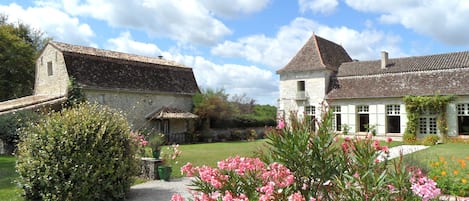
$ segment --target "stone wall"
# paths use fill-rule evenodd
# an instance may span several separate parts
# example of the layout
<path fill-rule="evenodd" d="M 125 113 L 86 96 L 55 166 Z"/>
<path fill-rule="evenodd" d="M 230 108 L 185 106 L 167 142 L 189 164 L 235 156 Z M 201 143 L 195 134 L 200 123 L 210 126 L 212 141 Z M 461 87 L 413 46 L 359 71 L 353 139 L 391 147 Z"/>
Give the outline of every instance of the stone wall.
<path fill-rule="evenodd" d="M 165 93 L 148 93 L 124 91 L 117 91 L 94 89 L 85 89 L 84 92 L 87 99 L 91 102 L 96 102 L 107 105 L 113 108 L 116 108 L 123 111 L 127 116 L 129 121 L 134 129 L 147 128 L 153 128 L 152 122 L 146 120 L 145 116 L 163 107 L 171 107 L 190 112 L 192 109 L 192 95 L 181 95 Z M 179 132 L 185 131 L 185 123 L 175 122 L 170 125 L 172 130 Z"/>
<path fill-rule="evenodd" d="M 69 83 L 69 79 L 67 71 L 65 67 L 65 61 L 62 53 L 49 44 L 46 47 L 36 61 L 36 69 L 35 84 L 34 95 L 66 95 L 67 89 Z M 52 65 L 49 68 L 48 65 Z"/>

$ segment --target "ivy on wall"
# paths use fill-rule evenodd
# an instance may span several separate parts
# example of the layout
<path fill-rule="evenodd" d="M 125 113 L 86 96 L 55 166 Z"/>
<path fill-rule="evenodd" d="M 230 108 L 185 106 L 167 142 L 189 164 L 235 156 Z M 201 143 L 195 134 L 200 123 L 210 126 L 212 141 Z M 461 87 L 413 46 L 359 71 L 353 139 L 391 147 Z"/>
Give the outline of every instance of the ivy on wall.
<path fill-rule="evenodd" d="M 433 96 L 404 96 L 403 100 L 406 106 L 407 115 L 408 121 L 406 129 L 404 135 L 404 141 L 406 138 L 411 139 L 416 139 L 419 124 L 419 120 L 420 116 L 425 109 L 428 109 L 437 113 L 437 125 L 438 129 L 443 136 L 446 137 L 448 129 L 446 117 L 447 117 L 446 107 L 448 103 L 454 100 L 454 95 L 435 95 Z"/>

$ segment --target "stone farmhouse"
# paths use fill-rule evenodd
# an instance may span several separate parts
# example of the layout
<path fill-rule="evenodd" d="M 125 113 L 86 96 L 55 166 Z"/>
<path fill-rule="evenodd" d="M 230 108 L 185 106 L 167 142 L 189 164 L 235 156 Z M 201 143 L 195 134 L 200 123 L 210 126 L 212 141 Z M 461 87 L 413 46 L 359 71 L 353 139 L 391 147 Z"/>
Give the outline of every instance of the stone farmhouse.
<path fill-rule="evenodd" d="M 403 97 L 409 95 L 418 96 L 451 95 L 455 97 L 446 107 L 447 136 L 469 137 L 469 51 L 423 56 L 396 58 L 390 58 L 387 52 L 381 52 L 381 59 L 370 61 L 358 61 L 351 58 L 342 46 L 313 34 L 313 35 L 285 67 L 277 71 L 280 77 L 279 115 L 288 118 L 288 114 L 294 112 L 300 117 L 309 116 L 313 118 L 320 118 L 321 110 L 321 103 L 325 100 L 333 114 L 333 127 L 338 132 L 343 132 L 344 126 L 348 127 L 351 134 L 366 134 L 368 128 L 373 128 L 377 136 L 390 136 L 401 140 L 408 123 L 407 113 Z M 429 135 L 441 135 L 437 125 L 437 115 L 435 111 L 426 110 L 419 115 L 416 137 L 423 137 Z"/>
<path fill-rule="evenodd" d="M 81 88 L 84 95 L 88 101 L 107 105 L 121 110 L 126 113 L 129 120 L 135 130 L 144 129 L 152 129 L 157 132 L 161 132 L 168 135 L 171 141 L 181 140 L 179 136 L 194 130 L 194 119 L 199 117 L 189 112 L 193 109 L 192 96 L 199 91 L 192 69 L 177 63 L 163 59 L 162 57 L 156 58 L 135 55 L 51 41 L 45 47 L 37 58 L 34 95 L 0 103 L 0 114 L 19 110 L 53 106 L 66 101 L 70 81 L 73 77 L 75 83 Z"/>

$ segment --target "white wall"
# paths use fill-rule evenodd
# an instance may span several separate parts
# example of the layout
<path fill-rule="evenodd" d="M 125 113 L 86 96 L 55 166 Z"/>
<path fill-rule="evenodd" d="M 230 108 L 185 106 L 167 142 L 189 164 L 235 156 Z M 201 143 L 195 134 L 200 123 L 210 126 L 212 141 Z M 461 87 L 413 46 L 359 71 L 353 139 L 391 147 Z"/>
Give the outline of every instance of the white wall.
<path fill-rule="evenodd" d="M 336 105 L 341 105 L 341 121 L 342 125 L 347 124 L 350 128 L 350 133 L 354 133 L 358 130 L 356 106 L 361 105 L 369 105 L 369 125 L 376 125 L 377 135 L 387 135 L 386 130 L 386 105 L 395 104 L 400 104 L 400 113 L 401 135 L 405 131 L 407 119 L 405 110 L 405 106 L 403 103 L 402 98 L 383 98 L 381 99 L 360 99 L 338 100 L 334 100 L 329 104 Z"/>
<path fill-rule="evenodd" d="M 34 95 L 64 95 L 67 93 L 67 89 L 69 82 L 69 77 L 67 71 L 65 67 L 65 61 L 62 53 L 52 46 L 48 44 L 36 61 L 36 69 L 35 84 Z M 47 63 L 52 61 L 52 70 L 53 74 L 48 76 L 48 70 Z"/>
<path fill-rule="evenodd" d="M 304 112 L 304 107 L 309 105 L 316 106 L 316 114 L 320 114 L 321 103 L 324 99 L 329 82 L 331 71 L 327 70 L 322 71 L 300 72 L 285 72 L 280 75 L 280 83 L 279 88 L 280 92 L 279 105 L 279 110 L 283 110 L 286 116 L 288 117 L 291 111 L 296 112 L 301 116 Z M 297 85 L 298 81 L 305 81 L 305 91 L 307 98 L 306 100 L 296 100 L 297 90 Z"/>

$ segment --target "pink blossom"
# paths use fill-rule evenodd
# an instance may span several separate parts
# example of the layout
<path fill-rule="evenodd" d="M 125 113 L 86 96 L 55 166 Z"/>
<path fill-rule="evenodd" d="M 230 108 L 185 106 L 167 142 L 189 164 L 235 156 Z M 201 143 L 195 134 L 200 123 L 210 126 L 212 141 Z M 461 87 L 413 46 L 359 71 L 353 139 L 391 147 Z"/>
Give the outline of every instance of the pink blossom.
<path fill-rule="evenodd" d="M 181 167 L 181 173 L 187 175 L 185 176 L 191 177 L 193 176 L 195 171 L 192 165 L 192 163 L 188 162 L 187 164 Z"/>
<path fill-rule="evenodd" d="M 355 172 L 355 175 L 354 173 L 353 177 L 358 178 L 361 176 L 357 173 L 359 172 Z"/>
<path fill-rule="evenodd" d="M 391 143 L 392 142 L 392 138 L 388 137 L 386 141 L 387 143 Z"/>
<path fill-rule="evenodd" d="M 351 141 L 350 137 L 345 137 L 344 141 L 346 142 L 350 142 Z"/>
<path fill-rule="evenodd" d="M 141 145 L 144 146 L 146 146 L 148 143 L 148 141 L 144 140 L 142 142 L 141 140 Z"/>
<path fill-rule="evenodd" d="M 184 201 L 185 199 L 179 194 L 173 194 L 171 198 L 171 201 Z"/>
<path fill-rule="evenodd" d="M 305 201 L 305 199 L 301 193 L 299 192 L 297 192 L 293 194 L 288 197 L 288 201 Z"/>
<path fill-rule="evenodd" d="M 372 145 L 376 150 L 380 150 L 380 142 L 378 140 L 374 140 L 373 144 Z"/>
<path fill-rule="evenodd" d="M 389 153 L 389 150 L 387 146 L 382 146 L 380 147 L 382 151 L 383 150 L 385 153 Z"/>
<path fill-rule="evenodd" d="M 280 119 L 278 122 L 278 124 L 276 128 L 279 129 L 283 129 L 285 127 L 285 123 L 283 119 Z"/>
<path fill-rule="evenodd" d="M 316 199 L 312 197 L 310 197 L 309 201 L 316 201 Z"/>

